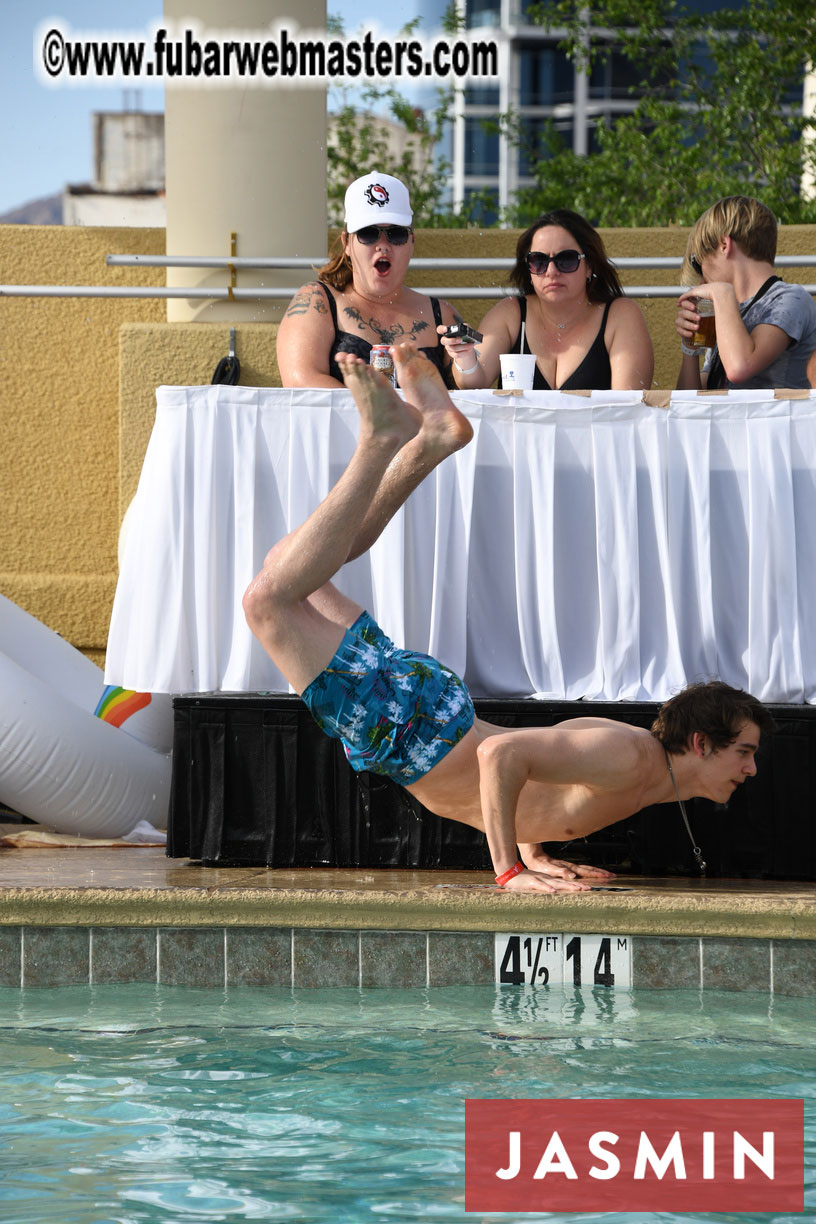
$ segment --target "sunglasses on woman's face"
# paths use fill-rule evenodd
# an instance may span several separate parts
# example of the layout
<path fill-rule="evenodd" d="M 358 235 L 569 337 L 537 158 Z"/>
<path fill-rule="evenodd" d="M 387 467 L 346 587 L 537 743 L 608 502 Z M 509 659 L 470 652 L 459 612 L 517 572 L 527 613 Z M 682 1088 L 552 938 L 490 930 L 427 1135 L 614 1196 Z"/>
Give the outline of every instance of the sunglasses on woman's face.
<path fill-rule="evenodd" d="M 577 270 L 581 261 L 586 258 L 585 254 L 576 250 L 568 249 L 551 256 L 539 251 L 531 251 L 527 253 L 525 260 L 532 275 L 543 275 L 552 261 L 558 271 L 565 273 L 571 273 Z"/>
<path fill-rule="evenodd" d="M 356 231 L 355 236 L 362 245 L 369 246 L 377 243 L 381 234 L 385 235 L 386 241 L 390 244 L 400 246 L 407 243 L 412 233 L 411 229 L 402 226 L 394 225 L 383 227 L 372 225 Z"/>

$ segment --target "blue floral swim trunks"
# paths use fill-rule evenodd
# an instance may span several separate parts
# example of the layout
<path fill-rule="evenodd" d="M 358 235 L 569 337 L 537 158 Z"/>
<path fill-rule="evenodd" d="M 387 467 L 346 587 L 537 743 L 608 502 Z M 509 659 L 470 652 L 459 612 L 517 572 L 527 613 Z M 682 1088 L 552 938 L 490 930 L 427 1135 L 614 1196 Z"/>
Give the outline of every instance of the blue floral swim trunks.
<path fill-rule="evenodd" d="M 318 725 L 328 736 L 341 739 L 347 757 L 354 770 L 385 774 L 405 786 L 425 775 L 468 731 L 474 720 L 474 706 L 464 682 L 453 672 L 428 655 L 398 649 L 365 611 L 347 631 L 330 665 L 304 690 L 302 697 Z"/>

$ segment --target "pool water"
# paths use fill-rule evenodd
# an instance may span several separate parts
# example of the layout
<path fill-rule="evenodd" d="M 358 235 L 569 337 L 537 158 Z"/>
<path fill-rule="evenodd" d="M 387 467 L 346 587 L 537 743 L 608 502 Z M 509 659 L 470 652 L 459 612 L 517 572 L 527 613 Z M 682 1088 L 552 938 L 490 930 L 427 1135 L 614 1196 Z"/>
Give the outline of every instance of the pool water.
<path fill-rule="evenodd" d="M 6 1224 L 186 1224 L 252 1220 L 329 1224 L 412 1224 L 416 1221 L 482 1224 L 494 1220 L 547 1220 L 552 1224 L 659 1220 L 663 1224 L 703 1220 L 794 1222 L 816 1217 L 816 1030 L 813 1001 L 752 993 L 475 987 L 419 990 L 201 990 L 156 986 L 102 986 L 22 991 L 0 989 L 0 1222 Z M 589 1215 L 464 1213 L 464 1101 L 466 1097 L 804 1097 L 806 1101 L 806 1215 Z"/>

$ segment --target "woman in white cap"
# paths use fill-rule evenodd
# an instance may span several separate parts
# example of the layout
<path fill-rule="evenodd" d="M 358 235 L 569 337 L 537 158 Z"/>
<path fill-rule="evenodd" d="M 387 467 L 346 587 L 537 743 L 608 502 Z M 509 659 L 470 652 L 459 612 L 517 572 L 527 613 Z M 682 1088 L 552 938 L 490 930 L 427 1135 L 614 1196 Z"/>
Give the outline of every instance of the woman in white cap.
<path fill-rule="evenodd" d="M 368 361 L 372 346 L 411 341 L 434 363 L 449 383 L 450 359 L 437 334 L 437 326 L 461 321 L 450 304 L 409 289 L 403 282 L 415 246 L 409 192 L 399 179 L 375 171 L 355 180 L 345 192 L 345 227 L 338 241 L 339 248 L 315 279 L 296 292 L 278 329 L 277 358 L 283 387 L 343 387 L 336 356 L 340 352 L 352 353 Z"/>

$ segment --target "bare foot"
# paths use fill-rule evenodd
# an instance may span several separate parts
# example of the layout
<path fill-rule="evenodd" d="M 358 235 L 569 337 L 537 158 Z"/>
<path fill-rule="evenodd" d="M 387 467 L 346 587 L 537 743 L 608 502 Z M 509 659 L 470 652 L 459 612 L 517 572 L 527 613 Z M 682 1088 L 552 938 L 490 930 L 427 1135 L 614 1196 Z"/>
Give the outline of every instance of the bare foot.
<path fill-rule="evenodd" d="M 454 405 L 437 369 L 427 357 L 408 344 L 397 344 L 392 349 L 400 387 L 409 403 L 419 410 L 423 421 L 420 436 L 424 450 L 444 456 L 464 447 L 472 438 L 473 430 L 469 421 Z"/>
<path fill-rule="evenodd" d="M 341 353 L 336 356 L 345 385 L 351 392 L 361 417 L 361 436 L 367 431 L 392 445 L 400 447 L 416 435 L 423 423 L 422 416 L 411 403 L 405 403 L 392 386 L 379 371 L 353 354 Z"/>

